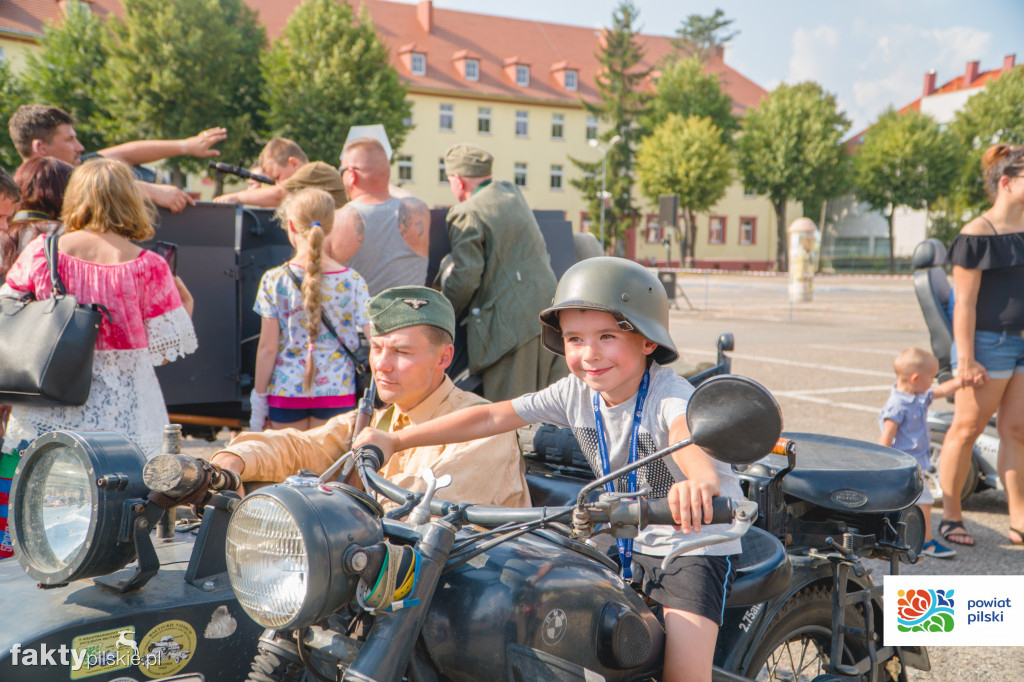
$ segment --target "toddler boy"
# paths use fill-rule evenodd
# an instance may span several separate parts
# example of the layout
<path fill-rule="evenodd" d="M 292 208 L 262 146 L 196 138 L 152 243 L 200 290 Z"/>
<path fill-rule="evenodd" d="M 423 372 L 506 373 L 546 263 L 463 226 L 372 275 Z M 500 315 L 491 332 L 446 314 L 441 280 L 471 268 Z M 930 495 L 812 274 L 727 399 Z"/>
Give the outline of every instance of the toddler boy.
<path fill-rule="evenodd" d="M 916 348 L 908 348 L 901 352 L 893 362 L 897 380 L 886 403 L 879 416 L 881 432 L 879 444 L 900 450 L 914 457 L 923 472 L 930 472 L 930 440 L 927 422 L 927 411 L 933 399 L 951 396 L 961 387 L 960 378 L 954 378 L 933 387 L 933 383 L 938 371 L 938 360 L 932 353 Z M 924 516 L 925 542 L 922 549 L 924 555 L 939 558 L 953 558 L 957 552 L 943 545 L 932 537 L 931 522 L 931 510 L 934 499 L 927 483 L 917 502 Z"/>

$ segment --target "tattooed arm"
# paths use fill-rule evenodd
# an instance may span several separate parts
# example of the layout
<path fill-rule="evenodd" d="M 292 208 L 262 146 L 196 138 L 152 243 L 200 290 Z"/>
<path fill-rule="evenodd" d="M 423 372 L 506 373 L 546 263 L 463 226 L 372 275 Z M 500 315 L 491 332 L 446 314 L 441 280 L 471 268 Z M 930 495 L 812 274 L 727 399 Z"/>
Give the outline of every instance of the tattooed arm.
<path fill-rule="evenodd" d="M 400 234 L 412 250 L 423 257 L 428 258 L 429 254 L 430 211 L 426 204 L 420 199 L 413 197 L 402 198 L 399 213 L 399 226 Z"/>
<path fill-rule="evenodd" d="M 362 245 L 365 234 L 365 225 L 361 214 L 348 204 L 335 211 L 334 225 L 332 231 L 325 237 L 324 250 L 327 256 L 340 263 L 345 263 L 353 257 Z"/>

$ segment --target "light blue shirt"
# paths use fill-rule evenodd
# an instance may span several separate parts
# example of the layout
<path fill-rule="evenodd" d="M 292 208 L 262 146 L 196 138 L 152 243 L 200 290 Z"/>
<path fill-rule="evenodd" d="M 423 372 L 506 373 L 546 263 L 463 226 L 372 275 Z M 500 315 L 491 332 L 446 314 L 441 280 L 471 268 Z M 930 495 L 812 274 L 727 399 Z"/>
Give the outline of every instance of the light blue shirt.
<path fill-rule="evenodd" d="M 879 426 L 883 428 L 885 419 L 895 422 L 898 426 L 892 447 L 914 457 L 924 471 L 930 469 L 930 439 L 927 421 L 927 411 L 933 399 L 932 388 L 921 394 L 911 394 L 898 390 L 894 384 L 888 399 L 879 416 Z"/>

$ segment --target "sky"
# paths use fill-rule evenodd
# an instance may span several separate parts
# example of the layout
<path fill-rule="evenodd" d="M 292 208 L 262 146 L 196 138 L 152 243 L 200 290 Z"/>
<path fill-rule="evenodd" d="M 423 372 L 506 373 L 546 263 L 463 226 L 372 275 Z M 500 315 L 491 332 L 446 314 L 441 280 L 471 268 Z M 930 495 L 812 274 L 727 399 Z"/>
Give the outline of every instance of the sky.
<path fill-rule="evenodd" d="M 869 126 L 887 106 L 902 107 L 921 96 L 925 74 L 934 69 L 938 86 L 964 73 L 967 61 L 980 60 L 980 71 L 1000 68 L 1006 55 L 1017 54 L 1017 64 L 1024 62 L 1024 0 L 633 0 L 640 11 L 640 23 L 643 33 L 672 35 L 690 13 L 710 17 L 718 7 L 735 22 L 728 29 L 740 32 L 726 47 L 725 63 L 769 91 L 783 82 L 793 84 L 812 79 L 837 96 L 839 105 L 851 122 L 850 136 Z M 433 0 L 435 8 L 474 12 L 577 25 L 608 26 L 618 0 L 518 0 L 501 3 L 472 0 Z M 414 5 L 417 0 L 400 0 Z"/>

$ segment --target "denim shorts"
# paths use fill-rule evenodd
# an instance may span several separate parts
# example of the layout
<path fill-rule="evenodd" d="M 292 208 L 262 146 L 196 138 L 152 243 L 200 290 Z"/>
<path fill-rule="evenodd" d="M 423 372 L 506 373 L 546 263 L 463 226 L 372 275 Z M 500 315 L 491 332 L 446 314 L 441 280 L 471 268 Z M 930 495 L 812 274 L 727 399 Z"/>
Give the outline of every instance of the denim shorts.
<path fill-rule="evenodd" d="M 1001 332 L 985 331 L 976 331 L 974 339 L 975 358 L 987 371 L 990 379 L 1009 379 L 1015 373 L 1024 373 L 1024 338 L 1020 333 L 1005 331 Z M 957 366 L 957 350 L 954 342 L 951 353 L 953 371 Z"/>
<path fill-rule="evenodd" d="M 309 417 L 321 420 L 328 420 L 338 415 L 343 414 L 352 410 L 353 406 L 336 408 L 335 407 L 323 408 L 283 408 L 270 406 L 268 411 L 270 420 L 276 423 L 283 424 L 290 424 L 304 420 Z"/>

